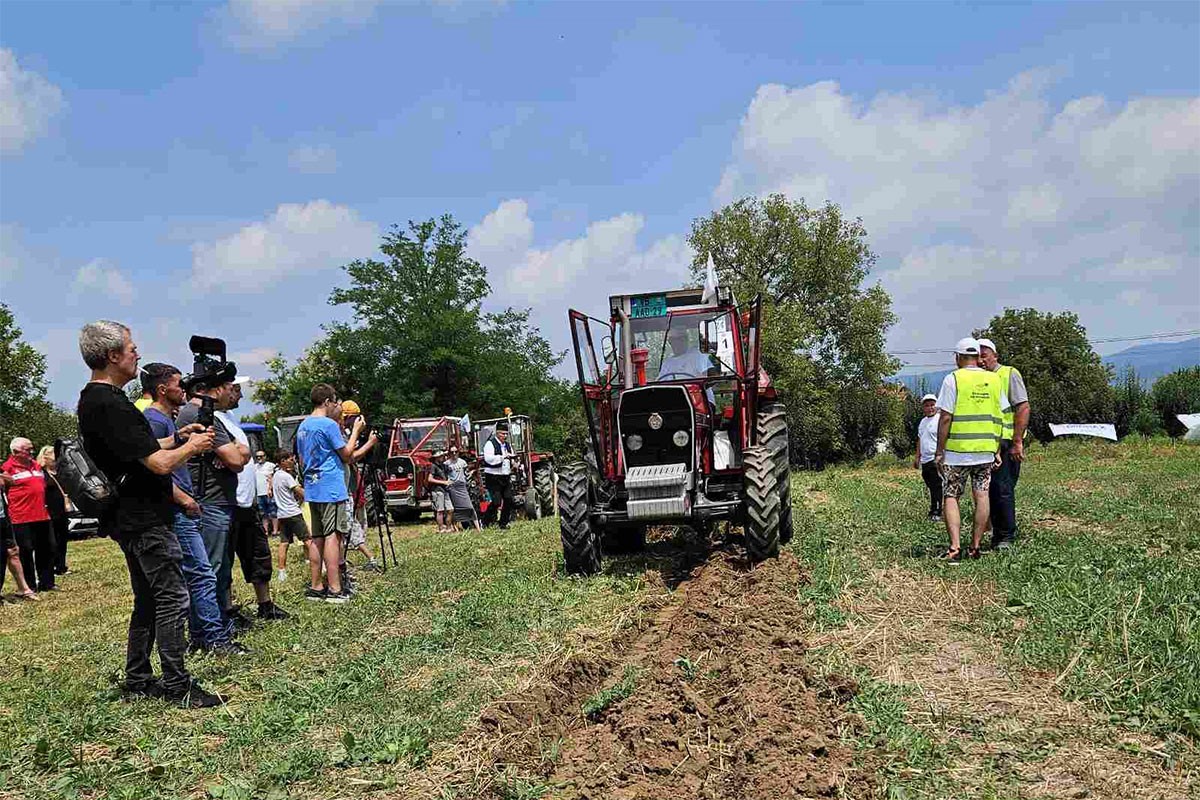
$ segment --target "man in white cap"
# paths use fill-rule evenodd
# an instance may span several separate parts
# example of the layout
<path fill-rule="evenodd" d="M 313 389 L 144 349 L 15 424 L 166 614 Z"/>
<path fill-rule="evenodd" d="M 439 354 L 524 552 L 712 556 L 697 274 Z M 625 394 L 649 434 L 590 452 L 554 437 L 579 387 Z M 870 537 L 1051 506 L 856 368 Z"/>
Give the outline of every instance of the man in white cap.
<path fill-rule="evenodd" d="M 1017 531 L 1015 504 L 1015 488 L 1019 478 L 1023 454 L 1023 440 L 1030 416 L 1030 407 L 1027 389 L 1022 375 L 1016 368 L 999 364 L 997 346 L 990 339 L 982 338 L 978 340 L 980 348 L 980 360 L 984 368 L 999 375 L 1009 408 L 1002 413 L 1003 426 L 1000 450 L 1001 464 L 993 476 L 989 491 L 990 503 L 991 541 L 993 549 L 1006 549 L 1015 542 Z"/>
<path fill-rule="evenodd" d="M 979 344 L 973 337 L 959 339 L 955 348 L 956 370 L 944 378 L 936 404 L 940 412 L 935 460 L 941 467 L 943 483 L 943 515 L 951 545 L 941 558 L 952 565 L 961 562 L 960 535 L 961 520 L 959 501 L 966 483 L 970 481 L 975 506 L 971 546 L 967 555 L 974 560 L 980 556 L 980 542 L 990 516 L 989 489 L 992 471 L 999 463 L 999 448 L 1002 430 L 1002 388 L 999 376 L 979 367 Z"/>
<path fill-rule="evenodd" d="M 922 477 L 930 493 L 930 501 L 929 518 L 931 522 L 941 522 L 943 489 L 942 482 L 935 456 L 937 446 L 938 424 L 938 411 L 936 405 L 937 397 L 932 394 L 925 394 L 922 399 L 922 408 L 923 416 L 918 425 L 917 448 L 912 467 L 921 470 Z"/>

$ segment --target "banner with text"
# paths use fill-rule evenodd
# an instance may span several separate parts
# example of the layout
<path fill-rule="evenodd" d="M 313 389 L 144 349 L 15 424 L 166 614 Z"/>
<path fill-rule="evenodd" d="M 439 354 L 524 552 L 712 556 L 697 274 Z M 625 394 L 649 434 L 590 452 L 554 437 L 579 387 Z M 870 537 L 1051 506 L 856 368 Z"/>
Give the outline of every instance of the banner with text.
<path fill-rule="evenodd" d="M 1088 424 L 1049 424 L 1050 430 L 1055 437 L 1067 435 L 1078 435 L 1089 436 L 1107 439 L 1113 441 L 1117 441 L 1117 436 L 1114 424 L 1102 424 L 1090 423 Z"/>

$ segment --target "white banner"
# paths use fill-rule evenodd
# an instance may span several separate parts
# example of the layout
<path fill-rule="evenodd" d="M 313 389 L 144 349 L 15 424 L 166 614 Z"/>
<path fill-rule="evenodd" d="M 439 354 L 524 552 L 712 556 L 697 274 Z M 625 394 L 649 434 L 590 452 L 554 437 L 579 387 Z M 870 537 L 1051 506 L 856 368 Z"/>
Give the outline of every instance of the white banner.
<path fill-rule="evenodd" d="M 1177 418 L 1188 430 L 1185 436 L 1185 440 L 1200 440 L 1200 414 L 1177 414 Z"/>
<path fill-rule="evenodd" d="M 1117 437 L 1114 424 L 1108 424 L 1090 423 L 1088 424 L 1049 424 L 1050 430 L 1055 437 L 1066 435 L 1078 435 L 1089 436 L 1107 439 L 1113 441 L 1117 441 Z"/>

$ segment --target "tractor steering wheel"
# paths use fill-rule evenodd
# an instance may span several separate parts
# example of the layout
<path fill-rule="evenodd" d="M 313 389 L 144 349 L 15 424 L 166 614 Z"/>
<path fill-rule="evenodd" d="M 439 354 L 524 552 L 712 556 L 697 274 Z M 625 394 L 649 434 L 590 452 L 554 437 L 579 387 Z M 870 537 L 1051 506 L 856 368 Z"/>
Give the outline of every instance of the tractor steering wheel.
<path fill-rule="evenodd" d="M 689 379 L 697 377 L 689 373 L 679 372 L 669 372 L 671 373 L 661 374 L 656 379 L 660 381 L 677 379 L 676 378 L 667 376 L 679 376 L 683 379 Z"/>

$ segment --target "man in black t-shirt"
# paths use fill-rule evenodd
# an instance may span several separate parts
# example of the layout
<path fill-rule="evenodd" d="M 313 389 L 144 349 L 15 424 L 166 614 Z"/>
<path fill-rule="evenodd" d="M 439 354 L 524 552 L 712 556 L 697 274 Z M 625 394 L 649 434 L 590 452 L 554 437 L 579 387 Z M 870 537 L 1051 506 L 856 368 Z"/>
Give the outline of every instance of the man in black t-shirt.
<path fill-rule="evenodd" d="M 128 635 L 125 694 L 128 698 L 161 697 L 188 709 L 220 705 L 224 699 L 203 689 L 192 678 L 185 667 L 185 627 L 190 605 L 181 566 L 182 552 L 172 529 L 173 511 L 171 472 L 191 457 L 212 449 L 213 433 L 195 424 L 182 428 L 171 438 L 156 440 L 147 421 L 121 389 L 136 376 L 139 354 L 127 326 L 103 319 L 83 326 L 79 339 L 81 355 L 92 371 L 91 380 L 81 392 L 77 411 L 81 441 L 91 459 L 117 488 L 118 498 L 100 520 L 101 532 L 117 540 L 126 558 L 134 599 Z M 157 640 L 162 670 L 162 680 L 154 678 L 150 651 Z"/>

